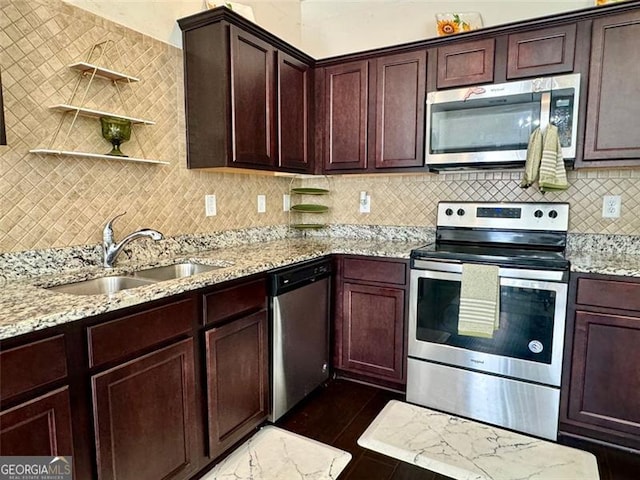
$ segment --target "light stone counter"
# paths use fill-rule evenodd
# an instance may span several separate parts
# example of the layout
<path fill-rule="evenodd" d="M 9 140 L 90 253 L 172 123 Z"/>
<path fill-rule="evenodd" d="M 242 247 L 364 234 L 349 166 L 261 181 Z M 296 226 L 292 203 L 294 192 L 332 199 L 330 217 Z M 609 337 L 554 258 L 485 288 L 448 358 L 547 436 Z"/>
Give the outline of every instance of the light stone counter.
<path fill-rule="evenodd" d="M 483 424 L 394 400 L 389 402 L 358 440 L 360 446 L 458 480 L 558 480 L 562 479 L 599 480 L 596 457 L 590 453 Z"/>
<path fill-rule="evenodd" d="M 0 339 L 11 337 L 213 285 L 297 262 L 332 254 L 351 254 L 398 258 L 408 258 L 411 250 L 434 240 L 433 228 L 336 225 L 314 236 L 290 238 L 287 227 L 256 228 L 205 235 L 187 235 L 158 242 L 133 242 L 109 275 L 125 274 L 146 268 L 188 261 L 221 266 L 214 271 L 176 280 L 161 282 L 119 292 L 113 295 L 83 296 L 58 293 L 43 288 L 107 275 L 106 270 L 95 266 L 101 262 L 100 246 L 85 246 L 29 252 L 0 254 Z M 581 272 L 640 277 L 640 237 L 605 235 L 570 235 L 569 256 L 572 272 Z M 124 264 L 127 256 L 135 260 Z"/>
<path fill-rule="evenodd" d="M 85 268 L 56 274 L 18 280 L 7 280 L 5 285 L 0 291 L 0 339 L 11 337 L 112 311 L 213 285 L 279 267 L 332 254 L 350 254 L 409 259 L 410 250 L 424 244 L 424 241 L 378 241 L 362 239 L 322 238 L 292 238 L 265 242 L 258 242 L 206 251 L 176 257 L 153 263 L 146 262 L 124 264 L 110 271 L 109 275 L 124 274 L 150 267 L 187 261 L 222 266 L 216 270 L 180 279 L 160 282 L 122 291 L 112 295 L 73 295 L 56 292 L 41 288 L 104 276 L 107 271 L 98 267 Z"/>
<path fill-rule="evenodd" d="M 611 253 L 593 252 L 578 252 L 567 255 L 567 257 L 571 263 L 571 271 L 578 273 L 588 273 L 614 275 L 633 277 L 640 277 L 640 254 Z"/>

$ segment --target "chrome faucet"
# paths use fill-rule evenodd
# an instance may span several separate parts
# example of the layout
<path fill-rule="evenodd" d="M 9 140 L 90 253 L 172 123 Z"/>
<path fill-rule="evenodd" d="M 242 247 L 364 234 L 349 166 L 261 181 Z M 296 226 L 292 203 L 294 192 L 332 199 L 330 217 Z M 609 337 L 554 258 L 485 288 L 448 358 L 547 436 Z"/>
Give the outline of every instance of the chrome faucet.
<path fill-rule="evenodd" d="M 142 229 L 132 233 L 123 238 L 119 243 L 114 241 L 113 222 L 118 218 L 126 214 L 126 212 L 123 213 L 118 215 L 108 221 L 103 230 L 103 266 L 106 268 L 112 268 L 118 256 L 126 245 L 132 241 L 144 237 L 148 237 L 156 241 L 160 240 L 164 237 L 161 232 L 151 229 Z"/>

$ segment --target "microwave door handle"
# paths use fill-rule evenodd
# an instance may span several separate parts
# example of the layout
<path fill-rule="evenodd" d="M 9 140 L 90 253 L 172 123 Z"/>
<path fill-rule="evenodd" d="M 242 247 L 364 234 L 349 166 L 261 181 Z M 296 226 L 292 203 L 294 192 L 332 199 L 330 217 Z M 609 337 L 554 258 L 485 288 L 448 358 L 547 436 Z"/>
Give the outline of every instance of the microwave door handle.
<path fill-rule="evenodd" d="M 540 125 L 540 131 L 543 132 L 545 131 L 550 122 L 551 100 L 551 91 L 546 91 L 542 92 L 541 96 Z"/>

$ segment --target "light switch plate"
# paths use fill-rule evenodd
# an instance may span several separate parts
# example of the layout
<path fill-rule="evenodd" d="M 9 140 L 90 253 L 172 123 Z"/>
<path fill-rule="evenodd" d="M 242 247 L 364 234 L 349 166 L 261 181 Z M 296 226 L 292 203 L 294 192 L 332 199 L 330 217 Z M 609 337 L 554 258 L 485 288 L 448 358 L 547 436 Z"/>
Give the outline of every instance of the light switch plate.
<path fill-rule="evenodd" d="M 290 211 L 290 194 L 283 194 L 283 211 L 288 212 L 286 211 Z"/>
<path fill-rule="evenodd" d="M 359 211 L 361 213 L 370 213 L 371 207 L 371 198 L 369 194 L 365 191 L 361 191 L 363 192 L 360 192 Z"/>
<path fill-rule="evenodd" d="M 619 218 L 621 210 L 621 197 L 618 195 L 606 195 L 603 197 L 602 216 L 604 218 Z"/>
<path fill-rule="evenodd" d="M 217 213 L 216 196 L 214 195 L 205 195 L 205 214 L 207 217 L 211 216 L 215 216 Z"/>
<path fill-rule="evenodd" d="M 266 196 L 264 195 L 257 195 L 257 212 L 260 213 L 265 213 L 266 211 Z"/>

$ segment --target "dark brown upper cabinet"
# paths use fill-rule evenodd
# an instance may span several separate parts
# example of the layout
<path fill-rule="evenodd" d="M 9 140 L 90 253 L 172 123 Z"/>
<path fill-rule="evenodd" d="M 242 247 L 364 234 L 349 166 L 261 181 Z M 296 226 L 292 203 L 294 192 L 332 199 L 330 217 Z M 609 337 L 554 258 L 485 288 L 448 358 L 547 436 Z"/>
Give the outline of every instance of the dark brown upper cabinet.
<path fill-rule="evenodd" d="M 640 10 L 634 10 L 624 13 L 593 20 L 591 57 L 588 89 L 584 159 L 583 166 L 611 166 L 638 165 L 640 157 L 640 129 L 632 126 L 637 124 L 640 113 L 640 97 L 638 88 L 640 57 L 639 38 L 640 40 Z"/>
<path fill-rule="evenodd" d="M 277 80 L 277 112 L 278 138 L 277 138 L 279 166 L 284 169 L 299 170 L 311 172 L 313 168 L 309 147 L 309 118 L 311 71 L 308 65 L 281 51 L 276 52 L 277 62 L 276 76 Z"/>
<path fill-rule="evenodd" d="M 422 166 L 424 162 L 424 119 L 426 79 L 426 50 L 404 54 L 390 55 L 376 60 L 375 147 L 375 168 L 414 167 Z"/>
<path fill-rule="evenodd" d="M 230 71 L 231 79 L 232 151 L 231 163 L 245 167 L 255 165 L 270 167 L 275 164 L 275 127 L 273 79 L 274 50 L 268 43 L 232 25 L 230 29 L 231 57 Z"/>
<path fill-rule="evenodd" d="M 574 63 L 577 25 L 573 24 L 559 26 L 508 35 L 507 79 L 516 79 L 533 76 L 566 73 L 572 72 L 574 68 Z"/>
<path fill-rule="evenodd" d="M 480 84 L 493 82 L 494 76 L 495 38 L 488 38 L 442 46 L 437 48 L 437 76 L 436 85 L 438 89 Z"/>
<path fill-rule="evenodd" d="M 309 141 L 312 74 L 311 67 L 313 60 L 254 24 L 225 8 L 221 7 L 178 20 L 183 33 L 187 135 L 187 168 L 209 168 L 230 167 L 304 173 L 312 173 L 313 165 Z"/>
<path fill-rule="evenodd" d="M 390 55 L 374 59 L 357 61 L 326 67 L 324 71 L 324 166 L 326 171 L 374 171 L 384 169 L 422 166 L 424 162 L 424 112 L 426 81 L 426 50 Z"/>
<path fill-rule="evenodd" d="M 364 60 L 326 68 L 324 73 L 325 83 L 325 99 L 324 103 L 325 117 L 325 141 L 324 150 L 325 154 L 324 167 L 326 171 L 357 169 L 362 170 L 367 168 L 367 135 L 368 121 L 367 117 L 368 107 L 368 61 Z"/>

